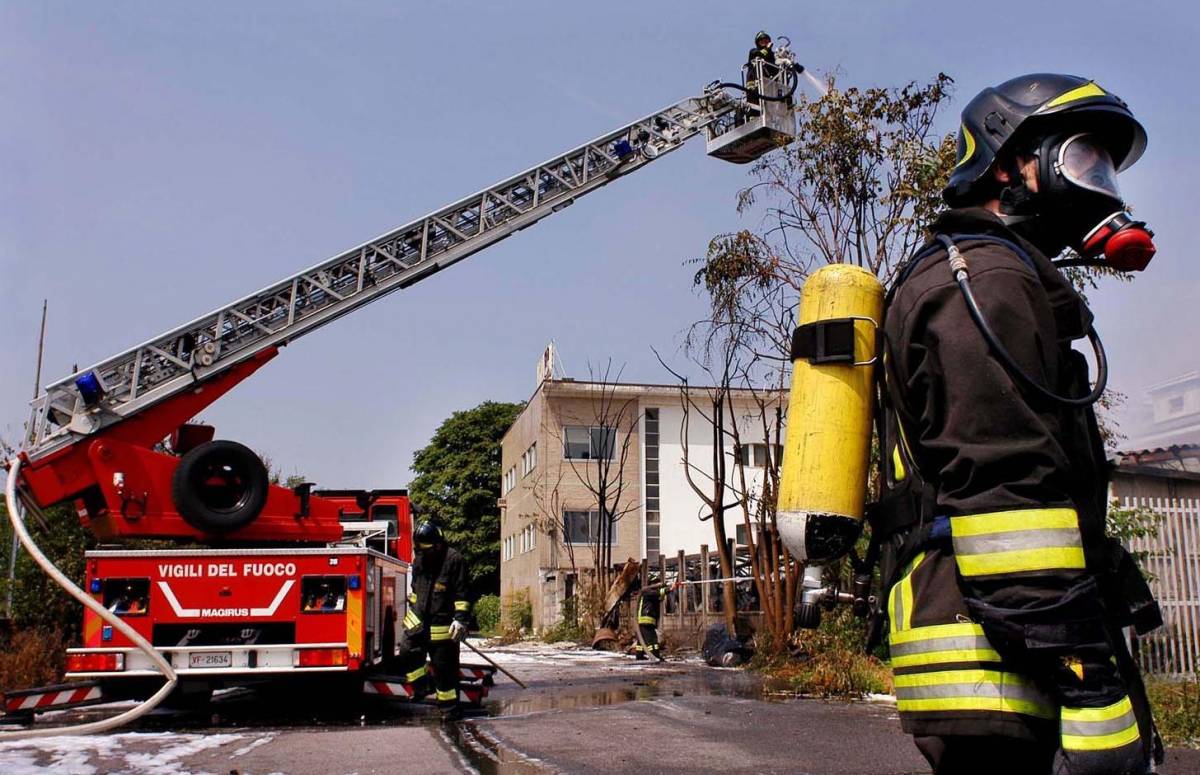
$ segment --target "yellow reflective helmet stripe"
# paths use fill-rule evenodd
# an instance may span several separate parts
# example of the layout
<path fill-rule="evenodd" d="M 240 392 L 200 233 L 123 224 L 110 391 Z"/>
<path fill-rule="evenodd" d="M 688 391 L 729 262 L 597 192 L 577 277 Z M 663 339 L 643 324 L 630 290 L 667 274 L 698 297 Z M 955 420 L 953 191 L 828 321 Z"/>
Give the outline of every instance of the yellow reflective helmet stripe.
<path fill-rule="evenodd" d="M 1089 82 L 1088 84 L 1072 89 L 1060 95 L 1047 103 L 1043 109 L 1048 109 L 1091 97 L 1106 96 L 1106 92 L 1094 82 Z"/>
<path fill-rule="evenodd" d="M 976 141 L 969 129 L 963 124 L 961 127 L 961 131 L 964 141 L 964 149 L 963 154 L 960 159 L 956 162 L 955 167 L 961 166 L 973 157 L 976 149 Z"/>
<path fill-rule="evenodd" d="M 1122 747 L 1140 739 L 1140 733 L 1130 699 L 1126 696 L 1114 704 L 1099 708 L 1080 708 L 1062 707 L 1061 712 L 1061 730 L 1062 746 L 1065 750 L 1086 751 L 1106 750 Z"/>

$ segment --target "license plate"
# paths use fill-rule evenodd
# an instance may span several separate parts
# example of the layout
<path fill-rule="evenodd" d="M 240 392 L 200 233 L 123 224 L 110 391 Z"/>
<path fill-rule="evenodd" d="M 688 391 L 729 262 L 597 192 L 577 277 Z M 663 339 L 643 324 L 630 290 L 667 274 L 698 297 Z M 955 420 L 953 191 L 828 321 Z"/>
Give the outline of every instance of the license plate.
<path fill-rule="evenodd" d="M 228 668 L 232 667 L 232 652 L 225 651 L 223 652 L 195 652 L 189 654 L 189 668 Z"/>

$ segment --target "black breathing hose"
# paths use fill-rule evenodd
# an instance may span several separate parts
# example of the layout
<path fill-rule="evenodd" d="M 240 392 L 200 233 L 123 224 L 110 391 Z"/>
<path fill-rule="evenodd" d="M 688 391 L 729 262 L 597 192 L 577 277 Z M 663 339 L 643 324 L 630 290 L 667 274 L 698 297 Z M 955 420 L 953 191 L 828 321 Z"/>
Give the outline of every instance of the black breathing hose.
<path fill-rule="evenodd" d="M 1108 367 L 1105 351 L 1094 326 L 1089 326 L 1087 334 L 1095 355 L 1097 368 L 1097 382 L 1089 394 L 1077 398 L 1058 395 L 1042 385 L 1024 371 L 1000 341 L 988 323 L 970 287 L 965 259 L 949 237 L 938 234 L 938 240 L 947 247 L 952 272 L 965 300 L 970 315 L 989 346 L 1007 372 L 1019 383 L 1038 395 L 1053 402 L 1075 407 L 1091 406 L 1099 400 L 1107 385 Z"/>
<path fill-rule="evenodd" d="M 784 102 L 790 100 L 794 94 L 798 86 L 799 80 L 799 74 L 804 72 L 804 66 L 797 64 L 793 64 L 789 69 L 791 80 L 790 88 L 786 94 L 774 97 L 763 95 L 755 90 L 750 89 L 740 84 L 728 82 L 724 82 L 716 84 L 717 88 L 732 88 L 748 94 L 755 93 L 758 98 L 764 101 L 779 102 Z"/>

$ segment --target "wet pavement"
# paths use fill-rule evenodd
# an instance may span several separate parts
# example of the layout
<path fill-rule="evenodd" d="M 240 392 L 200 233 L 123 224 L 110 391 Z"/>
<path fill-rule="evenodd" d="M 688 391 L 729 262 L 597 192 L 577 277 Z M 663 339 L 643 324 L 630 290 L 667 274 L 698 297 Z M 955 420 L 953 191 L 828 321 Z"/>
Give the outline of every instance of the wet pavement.
<path fill-rule="evenodd" d="M 37 772 L 94 773 L 288 773 L 294 775 L 344 773 L 481 773 L 485 775 L 525 775 L 557 772 L 572 773 L 893 773 L 927 772 L 926 766 L 900 728 L 894 707 L 886 703 L 825 701 L 766 696 L 755 677 L 740 670 L 711 670 L 695 659 L 660 663 L 638 662 L 623 656 L 542 645 L 524 644 L 487 651 L 530 686 L 525 691 L 500 676 L 485 707 L 457 721 L 443 720 L 433 707 L 367 697 L 351 702 L 337 701 L 334 695 L 237 690 L 221 693 L 204 713 L 157 712 L 120 734 L 0 743 L 0 773 L 15 775 Z M 1172 751 L 1164 773 L 1200 772 L 1200 751 Z M 115 712 L 102 706 L 42 719 L 41 725 L 72 723 Z"/>

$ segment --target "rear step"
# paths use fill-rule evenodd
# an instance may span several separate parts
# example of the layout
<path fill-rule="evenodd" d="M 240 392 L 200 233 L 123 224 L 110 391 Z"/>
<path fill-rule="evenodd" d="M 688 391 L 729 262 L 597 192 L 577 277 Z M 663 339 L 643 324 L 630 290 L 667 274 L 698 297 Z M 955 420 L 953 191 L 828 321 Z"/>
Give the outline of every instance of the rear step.
<path fill-rule="evenodd" d="M 4 717 L 20 716 L 24 717 L 52 710 L 62 710 L 101 703 L 105 701 L 98 681 L 84 681 L 6 692 L 3 696 Z"/>
<path fill-rule="evenodd" d="M 461 664 L 459 671 L 459 692 L 468 704 L 478 706 L 486 699 L 494 682 L 495 668 L 489 665 Z M 365 679 L 362 691 L 366 694 L 408 700 L 414 696 L 414 686 L 401 677 L 382 675 L 372 675 Z"/>

